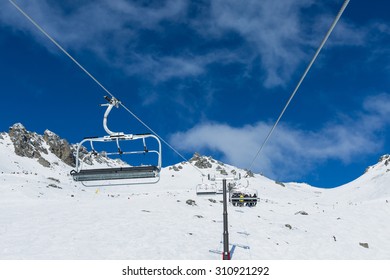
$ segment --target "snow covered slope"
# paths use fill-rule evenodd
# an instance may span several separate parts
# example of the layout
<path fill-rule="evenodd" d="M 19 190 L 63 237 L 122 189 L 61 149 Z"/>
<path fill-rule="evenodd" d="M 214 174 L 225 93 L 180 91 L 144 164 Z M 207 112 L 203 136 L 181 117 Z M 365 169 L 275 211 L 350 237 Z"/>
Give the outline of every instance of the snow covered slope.
<path fill-rule="evenodd" d="M 202 167 L 198 171 L 187 161 L 162 169 L 160 182 L 153 185 L 139 185 L 115 187 L 100 187 L 88 188 L 73 181 L 69 173 L 73 168 L 53 153 L 53 146 L 45 140 L 41 141 L 38 134 L 28 139 L 39 143 L 39 156 L 28 157 L 16 155 L 14 143 L 8 133 L 0 133 L 0 259 L 221 259 L 221 255 L 214 252 L 222 250 L 222 195 L 196 195 L 196 186 L 208 179 L 200 174 L 241 173 L 245 171 L 207 157 L 194 157 L 192 163 Z M 383 156 L 379 163 L 371 167 L 357 180 L 335 189 L 321 189 L 298 183 L 279 183 L 257 174 L 241 182 L 258 191 L 260 201 L 255 208 L 229 206 L 229 234 L 233 259 L 390 259 L 390 226 L 388 222 L 390 214 L 390 173 L 389 156 Z"/>
<path fill-rule="evenodd" d="M 336 189 L 332 193 L 336 193 L 342 197 L 347 198 L 349 201 L 358 202 L 376 201 L 379 202 L 390 197 L 390 155 L 385 155 L 380 158 L 378 163 L 374 165 L 367 168 L 366 172 L 362 176 L 351 182 Z"/>

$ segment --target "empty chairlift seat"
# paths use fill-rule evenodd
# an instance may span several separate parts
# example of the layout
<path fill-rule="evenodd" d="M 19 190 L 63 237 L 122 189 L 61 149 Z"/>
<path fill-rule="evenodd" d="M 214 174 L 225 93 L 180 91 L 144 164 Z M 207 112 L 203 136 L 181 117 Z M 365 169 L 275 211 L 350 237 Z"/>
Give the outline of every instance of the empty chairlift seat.
<path fill-rule="evenodd" d="M 112 132 L 107 126 L 107 119 L 110 112 L 113 107 L 118 107 L 119 101 L 114 98 L 110 98 L 106 96 L 105 99 L 110 103 L 102 105 L 107 107 L 103 120 L 103 126 L 108 135 L 101 137 L 91 137 L 85 138 L 78 144 L 76 152 L 76 168 L 70 173 L 74 181 L 81 182 L 86 186 L 101 186 L 120 185 L 143 184 L 155 183 L 159 181 L 160 177 L 161 163 L 161 143 L 158 137 L 150 133 L 144 134 L 125 134 L 122 132 Z M 116 142 L 116 151 L 105 153 L 107 157 L 111 156 L 118 157 L 130 156 L 140 154 L 155 154 L 152 164 L 135 166 L 118 166 L 98 168 L 84 168 L 85 164 L 85 151 L 84 143 L 89 143 L 91 150 L 87 155 L 96 155 L 97 151 L 95 150 L 94 143 L 107 143 L 110 142 Z M 123 150 L 120 143 L 128 141 L 138 141 L 142 141 L 143 149 L 132 150 Z M 151 139 L 155 141 L 153 149 L 148 149 L 146 143 L 147 139 Z"/>
<path fill-rule="evenodd" d="M 143 184 L 156 183 L 160 180 L 161 162 L 161 144 L 158 138 L 151 134 L 140 134 L 136 135 L 123 135 L 112 137 L 107 136 L 101 137 L 86 138 L 79 143 L 76 153 L 76 168 L 70 173 L 74 181 L 82 182 L 84 186 L 101 186 L 120 185 Z M 105 143 L 115 141 L 118 145 L 118 151 L 106 153 L 107 157 L 115 156 L 119 156 L 123 158 L 138 154 L 156 154 L 154 161 L 155 164 L 134 166 L 123 166 L 103 167 L 95 168 L 85 163 L 80 151 L 84 148 L 83 144 L 88 141 L 93 150 L 87 154 L 92 156 L 96 154 L 93 143 L 98 142 Z M 154 138 L 158 144 L 158 148 L 155 150 L 144 149 L 128 151 L 123 151 L 119 145 L 119 140 L 123 141 L 142 140 L 145 145 L 145 138 Z"/>
<path fill-rule="evenodd" d="M 160 169 L 156 166 L 136 166 L 134 167 L 122 167 L 112 168 L 90 169 L 80 170 L 79 172 L 73 171 L 71 174 L 75 181 L 93 181 L 116 180 L 152 178 L 156 178 L 159 174 Z"/>

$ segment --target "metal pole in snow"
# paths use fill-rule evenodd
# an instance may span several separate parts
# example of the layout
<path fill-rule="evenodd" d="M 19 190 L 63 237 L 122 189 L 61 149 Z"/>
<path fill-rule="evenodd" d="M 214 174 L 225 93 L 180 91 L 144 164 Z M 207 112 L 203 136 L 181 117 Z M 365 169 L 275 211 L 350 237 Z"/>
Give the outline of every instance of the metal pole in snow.
<path fill-rule="evenodd" d="M 223 223 L 224 227 L 223 238 L 224 243 L 223 260 L 230 260 L 229 244 L 228 229 L 228 220 L 227 205 L 227 201 L 226 197 L 227 193 L 226 183 L 226 179 L 223 179 Z"/>

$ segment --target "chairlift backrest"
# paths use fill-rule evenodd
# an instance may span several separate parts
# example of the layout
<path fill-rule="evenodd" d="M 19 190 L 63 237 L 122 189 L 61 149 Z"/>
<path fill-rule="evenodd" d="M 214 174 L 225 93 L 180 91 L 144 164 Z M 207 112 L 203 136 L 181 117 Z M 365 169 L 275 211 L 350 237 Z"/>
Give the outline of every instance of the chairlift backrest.
<path fill-rule="evenodd" d="M 230 181 L 236 181 L 241 180 L 241 173 L 239 173 L 232 176 L 233 175 L 212 174 L 208 174 L 208 180 L 211 181 L 221 181 L 225 180 Z"/>

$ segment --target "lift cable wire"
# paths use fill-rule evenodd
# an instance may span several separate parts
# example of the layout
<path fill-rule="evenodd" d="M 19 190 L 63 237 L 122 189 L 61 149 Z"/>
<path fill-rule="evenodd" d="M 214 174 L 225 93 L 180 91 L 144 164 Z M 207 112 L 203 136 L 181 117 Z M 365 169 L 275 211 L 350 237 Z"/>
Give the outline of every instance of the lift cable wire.
<path fill-rule="evenodd" d="M 113 98 L 117 98 L 105 87 L 87 70 L 70 54 L 53 38 L 35 21 L 25 12 L 12 0 L 8 1 L 24 16 L 43 34 L 56 46 L 69 58 L 86 74 L 102 89 Z M 174 152 L 181 158 L 185 161 L 190 163 L 190 165 L 196 169 L 203 177 L 205 174 L 187 159 L 171 145 L 154 131 L 153 129 L 144 122 L 134 113 L 127 107 L 121 102 L 118 103 L 139 122 L 152 133 L 155 135 Z"/>
<path fill-rule="evenodd" d="M 8 1 L 22 14 L 43 34 L 55 45 L 66 55 L 82 70 L 96 83 L 108 94 L 112 97 L 114 97 L 114 95 L 107 89 L 89 72 L 71 55 L 55 40 L 42 28 L 26 13 L 14 2 L 14 1 L 10 0 Z"/>
<path fill-rule="evenodd" d="M 345 0 L 340 10 L 332 24 L 321 43 L 314 56 L 307 67 L 298 83 L 287 102 L 281 113 L 271 129 L 268 134 L 264 141 L 258 150 L 251 163 L 249 166 L 248 171 L 252 168 L 256 160 L 267 143 L 273 133 L 275 129 L 285 112 L 287 108 L 290 104 L 302 83 L 322 49 L 342 15 L 344 11 L 348 5 L 350 1 L 351 0 Z"/>

